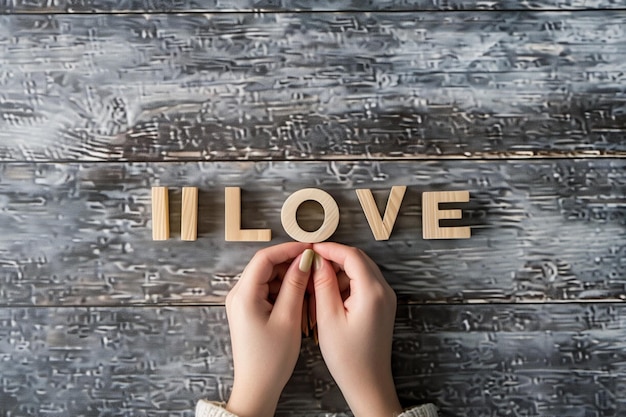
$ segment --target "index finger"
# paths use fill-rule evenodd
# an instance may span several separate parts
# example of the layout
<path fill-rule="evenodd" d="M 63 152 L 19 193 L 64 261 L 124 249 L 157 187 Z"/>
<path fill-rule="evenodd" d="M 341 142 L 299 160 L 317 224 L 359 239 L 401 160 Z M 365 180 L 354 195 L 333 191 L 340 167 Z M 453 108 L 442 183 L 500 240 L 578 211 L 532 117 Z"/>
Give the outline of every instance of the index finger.
<path fill-rule="evenodd" d="M 240 279 L 243 285 L 254 284 L 266 284 L 274 278 L 274 271 L 276 266 L 284 263 L 293 260 L 305 250 L 311 247 L 311 244 L 298 242 L 289 242 L 265 248 L 257 252 L 250 261 L 244 270 Z"/>
<path fill-rule="evenodd" d="M 336 264 L 345 271 L 350 280 L 356 279 L 363 280 L 374 280 L 380 282 L 386 282 L 377 265 L 363 252 L 357 248 L 332 242 L 326 242 L 322 243 L 314 244 L 314 251 L 324 258 Z"/>

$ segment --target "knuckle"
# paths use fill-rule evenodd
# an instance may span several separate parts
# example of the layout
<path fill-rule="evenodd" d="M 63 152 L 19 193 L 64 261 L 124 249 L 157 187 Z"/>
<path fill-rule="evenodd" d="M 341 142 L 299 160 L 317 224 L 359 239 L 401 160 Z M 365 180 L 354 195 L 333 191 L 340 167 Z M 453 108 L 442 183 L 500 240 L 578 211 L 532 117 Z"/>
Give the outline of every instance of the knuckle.
<path fill-rule="evenodd" d="M 252 258 L 250 262 L 250 264 L 266 260 L 268 257 L 268 250 L 269 249 L 265 248 L 257 251 Z"/>
<path fill-rule="evenodd" d="M 374 302 L 378 304 L 385 304 L 387 300 L 387 298 L 385 290 L 380 286 L 375 286 L 372 291 L 371 297 Z"/>
<path fill-rule="evenodd" d="M 365 255 L 365 253 L 360 249 L 355 247 L 351 247 L 347 249 L 348 255 L 351 257 L 361 257 Z"/>
<path fill-rule="evenodd" d="M 227 295 L 225 300 L 225 304 L 228 309 L 231 305 L 232 305 L 234 296 L 234 290 L 231 290 Z"/>
<path fill-rule="evenodd" d="M 289 314 L 279 312 L 275 312 L 272 316 L 273 321 L 273 325 L 281 329 L 289 329 L 298 323 L 301 323 L 301 318 L 298 314 L 288 313 Z"/>
<path fill-rule="evenodd" d="M 237 298 L 240 297 L 239 293 L 239 289 L 240 287 L 239 282 L 233 286 L 227 294 L 225 300 L 225 304 L 228 309 L 234 303 L 235 303 Z"/>
<path fill-rule="evenodd" d="M 307 282 L 303 281 L 294 277 L 289 278 L 283 281 L 283 285 L 286 285 L 295 290 L 304 292 L 305 291 L 307 286 Z"/>
<path fill-rule="evenodd" d="M 384 284 L 380 284 L 372 287 L 370 295 L 373 303 L 377 305 L 390 305 L 395 306 L 397 302 L 397 298 L 395 292 L 388 285 Z"/>
<path fill-rule="evenodd" d="M 329 274 L 318 274 L 315 278 L 314 283 L 314 287 L 317 289 L 324 289 L 334 284 L 334 280 L 336 279 Z"/>

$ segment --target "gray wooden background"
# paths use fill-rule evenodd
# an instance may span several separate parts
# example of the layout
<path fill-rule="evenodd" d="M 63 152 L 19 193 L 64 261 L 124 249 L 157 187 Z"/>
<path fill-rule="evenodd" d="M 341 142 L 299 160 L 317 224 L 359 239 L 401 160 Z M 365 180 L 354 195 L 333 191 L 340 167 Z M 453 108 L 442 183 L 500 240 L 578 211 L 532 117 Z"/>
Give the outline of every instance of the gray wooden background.
<path fill-rule="evenodd" d="M 231 350 L 223 300 L 249 258 L 262 244 L 223 241 L 224 186 L 242 186 L 245 227 L 271 227 L 275 243 L 289 240 L 279 222 L 283 199 L 299 188 L 318 187 L 330 192 L 341 206 L 341 223 L 332 240 L 360 246 L 376 260 L 400 299 L 394 342 L 394 372 L 401 400 L 406 407 L 432 400 L 445 416 L 543 416 L 604 417 L 626 415 L 626 1 L 616 0 L 427 0 L 335 1 L 273 0 L 260 1 L 0 0 L 0 416 L 192 416 L 196 399 L 226 400 L 232 383 Z M 313 342 L 306 339 L 297 368 L 279 404 L 278 416 L 350 415 Z M 421 238 L 421 193 L 428 190 L 470 190 L 471 202 L 465 205 L 463 223 L 473 226 L 470 240 L 426 241 Z M 392 185 L 410 186 L 390 241 L 374 241 L 353 189 L 371 187 L 382 206 Z M 150 186 L 171 186 L 172 240 L 152 242 Z M 183 185 L 200 188 L 199 240 L 179 241 L 180 189 Z M 315 223 L 320 214 L 306 211 L 301 221 Z"/>

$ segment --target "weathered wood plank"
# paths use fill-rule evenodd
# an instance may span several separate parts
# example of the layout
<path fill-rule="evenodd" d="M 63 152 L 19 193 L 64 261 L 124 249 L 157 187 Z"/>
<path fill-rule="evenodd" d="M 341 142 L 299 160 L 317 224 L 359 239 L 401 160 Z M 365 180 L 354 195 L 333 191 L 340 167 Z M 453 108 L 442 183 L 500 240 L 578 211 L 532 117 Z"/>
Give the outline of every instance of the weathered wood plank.
<path fill-rule="evenodd" d="M 623 305 L 580 305 L 569 303 L 563 305 L 465 306 L 418 307 L 401 308 L 394 343 L 394 370 L 399 390 L 404 398 L 416 401 L 430 399 L 437 401 L 447 415 L 466 415 L 470 416 L 499 415 L 557 416 L 620 415 L 626 410 L 622 394 L 624 387 L 622 373 L 624 345 L 619 336 L 623 313 Z M 545 402 L 534 399 L 545 398 Z"/>
<path fill-rule="evenodd" d="M 438 13 L 325 13 L 133 15 L 0 15 L 0 161 L 24 161 L 301 159 L 427 157 L 499 158 L 509 156 L 569 156 L 626 155 L 626 102 L 623 95 L 626 12 L 617 11 L 609 14 L 593 12 L 462 12 Z"/>
<path fill-rule="evenodd" d="M 591 299 L 618 300 L 626 298 L 626 159 L 511 161 L 439 161 L 351 162 L 111 163 L 60 164 L 0 163 L 0 283 L 0 305 L 49 305 L 153 303 L 223 302 L 224 296 L 253 253 L 266 243 L 224 242 L 224 186 L 241 186 L 244 228 L 272 228 L 274 243 L 289 240 L 280 223 L 281 206 L 289 195 L 300 188 L 317 187 L 329 192 L 340 205 L 340 225 L 331 240 L 361 247 L 379 263 L 388 280 L 403 299 L 423 302 L 531 301 Z M 471 202 L 465 206 L 463 224 L 472 226 L 471 240 L 422 240 L 421 192 L 436 190 L 470 190 Z M 390 240 L 375 242 L 353 189 L 370 187 L 382 209 L 392 185 L 409 186 Z M 171 240 L 152 241 L 150 186 L 170 186 Z M 199 219 L 197 242 L 180 241 L 180 187 L 199 187 Z M 301 213 L 301 224 L 318 227 L 322 216 L 313 206 Z"/>
<path fill-rule="evenodd" d="M 392 361 L 401 400 L 407 405 L 433 400 L 440 408 L 443 416 L 506 415 L 511 412 L 531 416 L 617 416 L 624 412 L 623 387 L 626 360 L 624 315 L 626 306 L 620 303 L 593 305 L 571 303 L 538 305 L 455 305 L 399 306 Z M 0 384 L 0 415 L 49 416 L 192 416 L 193 403 L 199 398 L 226 399 L 232 384 L 232 357 L 224 307 L 136 308 L 57 308 L 0 308 L 0 357 L 3 363 Z M 333 411 L 344 417 L 346 407 L 323 362 L 318 348 L 307 338 L 302 348 L 301 359 L 279 405 L 278 416 L 320 416 Z"/>
<path fill-rule="evenodd" d="M 276 0 L 230 0 L 226 2 L 214 0 L 161 0 L 157 2 L 145 0 L 137 1 L 115 0 L 57 0 L 53 2 L 46 0 L 1 0 L 0 5 L 0 13 L 42 13 L 131 12 L 184 12 L 274 11 L 365 11 L 386 10 L 409 11 L 432 10 L 578 10 L 601 9 L 621 9 L 625 7 L 620 1 L 610 0 L 539 0 L 530 2 L 513 0 L 380 0 L 363 2 L 351 0 L 328 1 Z"/>

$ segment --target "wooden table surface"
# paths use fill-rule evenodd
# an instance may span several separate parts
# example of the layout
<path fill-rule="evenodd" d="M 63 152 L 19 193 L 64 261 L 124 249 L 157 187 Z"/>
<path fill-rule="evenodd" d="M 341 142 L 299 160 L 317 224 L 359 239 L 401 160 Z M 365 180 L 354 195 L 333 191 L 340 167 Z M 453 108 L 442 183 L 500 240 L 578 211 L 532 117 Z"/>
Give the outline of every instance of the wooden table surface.
<path fill-rule="evenodd" d="M 289 240 L 279 221 L 284 199 L 301 188 L 316 187 L 329 192 L 340 206 L 340 225 L 331 240 L 362 247 L 377 262 L 399 297 L 393 354 L 394 375 L 402 404 L 409 406 L 432 400 L 444 416 L 538 416 L 605 417 L 626 415 L 626 2 L 618 0 L 506 0 L 256 1 L 0 0 L 0 416 L 192 416 L 196 399 L 226 400 L 232 383 L 232 355 L 223 300 L 252 254 L 267 243 L 224 242 L 224 187 L 241 186 L 244 227 L 272 229 L 272 244 Z M 350 416 L 314 342 L 306 338 L 296 371 L 279 404 L 277 416 Z M 422 192 L 469 189 L 462 222 L 473 229 L 469 240 L 422 240 Z M 381 209 L 393 185 L 409 186 L 390 240 L 374 241 L 354 189 L 371 187 Z M 166 241 L 152 241 L 151 193 L 152 186 L 169 186 L 172 238 Z M 198 241 L 180 241 L 180 199 L 183 185 L 199 188 Z M 309 208 L 300 219 L 315 225 L 320 215 Z"/>

